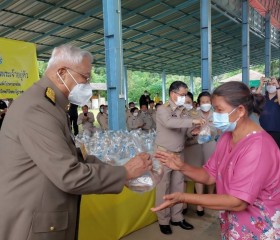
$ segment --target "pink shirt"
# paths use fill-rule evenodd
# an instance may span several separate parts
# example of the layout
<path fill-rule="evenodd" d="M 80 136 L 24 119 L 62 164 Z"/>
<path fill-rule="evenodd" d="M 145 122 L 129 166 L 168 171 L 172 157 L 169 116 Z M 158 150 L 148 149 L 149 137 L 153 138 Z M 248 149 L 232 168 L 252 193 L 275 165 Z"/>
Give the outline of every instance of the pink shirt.
<path fill-rule="evenodd" d="M 223 134 L 218 141 L 216 149 L 204 167 L 208 173 L 216 179 L 217 193 L 230 195 L 247 202 L 248 206 L 245 210 L 237 212 L 231 211 L 227 211 L 221 212 L 220 216 L 222 232 L 222 239 L 251 239 L 255 240 L 264 239 L 280 239 L 280 153 L 278 147 L 270 135 L 263 131 L 252 133 L 240 141 L 233 147 L 231 142 L 232 134 L 228 132 Z"/>

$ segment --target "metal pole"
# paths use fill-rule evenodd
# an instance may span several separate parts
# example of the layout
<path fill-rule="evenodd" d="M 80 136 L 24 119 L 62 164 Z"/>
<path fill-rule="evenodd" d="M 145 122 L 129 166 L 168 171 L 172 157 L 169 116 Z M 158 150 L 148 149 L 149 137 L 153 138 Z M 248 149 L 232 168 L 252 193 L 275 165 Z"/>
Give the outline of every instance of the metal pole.
<path fill-rule="evenodd" d="M 105 54 L 106 62 L 107 82 L 108 104 L 110 114 L 109 115 L 109 129 L 114 130 L 125 129 L 125 102 L 123 88 L 124 90 L 123 81 L 123 60 L 122 37 L 121 14 L 121 0 L 103 0 L 104 33 L 105 43 Z"/>
<path fill-rule="evenodd" d="M 193 73 L 191 73 L 190 78 L 190 87 L 191 93 L 195 94 L 194 93 L 194 81 L 193 83 L 194 78 Z"/>
<path fill-rule="evenodd" d="M 212 88 L 212 52 L 211 31 L 211 0 L 200 0 L 200 8 L 201 30 L 201 71 L 202 87 L 202 91 L 210 91 Z"/>
<path fill-rule="evenodd" d="M 270 76 L 271 64 L 271 31 L 270 16 L 271 16 L 270 12 L 267 12 L 265 16 L 265 76 L 268 77 Z"/>
<path fill-rule="evenodd" d="M 164 70 L 162 72 L 162 100 L 164 104 L 166 101 L 166 74 Z"/>
<path fill-rule="evenodd" d="M 127 72 L 127 68 L 125 65 L 123 68 L 124 84 L 124 96 L 126 103 L 127 106 L 128 104 L 128 85 Z"/>
<path fill-rule="evenodd" d="M 250 61 L 249 50 L 250 46 L 249 29 L 249 5 L 248 0 L 242 0 L 242 82 L 249 86 L 249 75 Z"/>

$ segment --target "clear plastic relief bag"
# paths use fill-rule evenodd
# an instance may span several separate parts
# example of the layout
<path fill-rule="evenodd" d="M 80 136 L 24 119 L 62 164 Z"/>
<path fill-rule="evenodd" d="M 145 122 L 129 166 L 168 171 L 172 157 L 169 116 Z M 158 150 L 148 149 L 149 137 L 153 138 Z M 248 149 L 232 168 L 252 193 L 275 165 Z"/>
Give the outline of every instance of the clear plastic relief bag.
<path fill-rule="evenodd" d="M 211 129 L 210 127 L 207 123 L 201 127 L 200 132 L 198 135 L 198 136 L 197 140 L 199 144 L 203 144 L 208 142 L 212 140 L 211 133 Z"/>
<path fill-rule="evenodd" d="M 120 130 L 121 131 L 114 131 L 96 132 L 92 137 L 85 136 L 81 136 L 76 139 L 77 144 L 83 143 L 89 155 L 94 155 L 107 164 L 115 166 L 121 166 L 125 164 L 132 158 L 138 154 L 142 152 L 147 152 L 152 156 L 155 138 L 155 132 L 153 131 L 148 133 L 140 130 L 133 131 L 129 132 Z M 163 175 L 163 167 L 160 162 L 156 159 L 152 157 L 152 158 L 153 166 L 151 171 L 148 171 L 141 176 L 137 178 L 127 181 L 126 186 L 131 190 L 137 192 L 146 192 L 152 190 L 160 181 Z"/>

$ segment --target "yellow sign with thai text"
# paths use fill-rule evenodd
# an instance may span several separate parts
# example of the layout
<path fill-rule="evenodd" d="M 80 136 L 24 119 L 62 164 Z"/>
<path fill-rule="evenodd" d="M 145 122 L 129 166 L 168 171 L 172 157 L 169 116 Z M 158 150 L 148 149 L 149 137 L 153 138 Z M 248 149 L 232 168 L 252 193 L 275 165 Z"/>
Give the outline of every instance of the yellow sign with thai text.
<path fill-rule="evenodd" d="M 36 48 L 35 44 L 31 43 L 3 38 L 0 38 L 0 99 L 6 99 L 10 98 L 15 99 L 23 92 L 33 85 L 33 83 L 39 79 L 38 67 L 36 53 Z"/>

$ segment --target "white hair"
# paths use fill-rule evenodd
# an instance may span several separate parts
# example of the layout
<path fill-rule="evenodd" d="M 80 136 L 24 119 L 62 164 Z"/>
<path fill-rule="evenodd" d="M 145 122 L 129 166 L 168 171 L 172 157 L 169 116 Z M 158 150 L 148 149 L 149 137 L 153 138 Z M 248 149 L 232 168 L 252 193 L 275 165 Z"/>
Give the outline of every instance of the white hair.
<path fill-rule="evenodd" d="M 63 44 L 63 45 L 56 47 L 53 49 L 51 57 L 49 60 L 47 68 L 48 68 L 51 66 L 61 62 L 68 63 L 72 65 L 80 64 L 85 57 L 88 57 L 91 63 L 93 60 L 93 55 L 89 52 L 80 48 L 67 44 Z"/>

